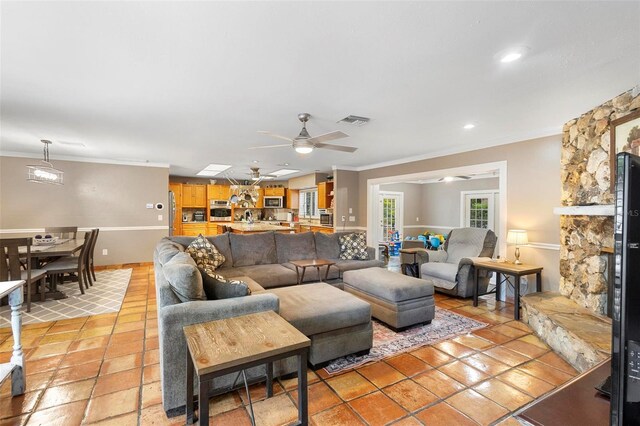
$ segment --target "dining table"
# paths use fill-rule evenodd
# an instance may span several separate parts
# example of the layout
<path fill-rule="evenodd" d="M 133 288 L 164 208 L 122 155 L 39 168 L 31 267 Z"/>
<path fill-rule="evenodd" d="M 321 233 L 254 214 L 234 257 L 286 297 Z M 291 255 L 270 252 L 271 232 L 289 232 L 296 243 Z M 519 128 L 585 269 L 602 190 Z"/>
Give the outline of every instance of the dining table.
<path fill-rule="evenodd" d="M 38 269 L 43 268 L 42 263 L 44 259 L 50 259 L 70 256 L 80 251 L 85 243 L 84 239 L 74 238 L 76 239 L 58 239 L 50 244 L 31 244 L 30 253 L 33 262 L 32 269 Z M 56 288 L 50 288 L 50 291 L 46 293 L 47 298 L 55 299 L 56 300 L 66 298 L 67 296 Z M 20 247 L 19 252 L 26 255 L 27 251 L 27 247 Z"/>

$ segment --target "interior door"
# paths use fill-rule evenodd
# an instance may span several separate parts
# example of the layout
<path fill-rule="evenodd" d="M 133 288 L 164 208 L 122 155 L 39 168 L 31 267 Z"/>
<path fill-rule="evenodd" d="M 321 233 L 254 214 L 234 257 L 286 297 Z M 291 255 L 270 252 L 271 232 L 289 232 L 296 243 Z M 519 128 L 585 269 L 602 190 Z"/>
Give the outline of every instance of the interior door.
<path fill-rule="evenodd" d="M 379 192 L 379 211 L 378 216 L 380 221 L 378 229 L 378 241 L 387 241 L 391 240 L 393 232 L 398 231 L 400 234 L 400 238 L 402 238 L 402 225 L 403 193 Z"/>

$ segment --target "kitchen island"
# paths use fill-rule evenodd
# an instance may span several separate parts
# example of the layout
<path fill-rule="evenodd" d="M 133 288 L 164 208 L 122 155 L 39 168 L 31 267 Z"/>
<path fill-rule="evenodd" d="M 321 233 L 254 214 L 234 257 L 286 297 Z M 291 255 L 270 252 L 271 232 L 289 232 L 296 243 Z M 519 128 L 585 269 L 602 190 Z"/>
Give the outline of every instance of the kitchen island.
<path fill-rule="evenodd" d="M 272 231 L 283 233 L 290 233 L 295 232 L 295 228 L 288 227 L 284 226 L 261 223 L 255 223 L 251 224 L 247 223 L 238 222 L 234 223 L 229 223 L 225 225 L 231 233 L 243 234 L 247 234 Z M 223 225 L 218 225 L 218 235 L 224 232 L 222 228 Z"/>

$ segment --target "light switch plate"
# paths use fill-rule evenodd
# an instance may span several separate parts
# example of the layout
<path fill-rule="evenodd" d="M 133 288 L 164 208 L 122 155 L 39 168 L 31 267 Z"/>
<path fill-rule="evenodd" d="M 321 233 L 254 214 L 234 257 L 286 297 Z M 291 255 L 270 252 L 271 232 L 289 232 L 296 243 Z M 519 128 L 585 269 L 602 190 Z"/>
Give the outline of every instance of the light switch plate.
<path fill-rule="evenodd" d="M 102 252 L 102 254 L 106 256 L 107 254 L 108 256 L 108 249 L 103 249 Z"/>
<path fill-rule="evenodd" d="M 355 216 L 349 216 L 349 221 L 351 222 L 355 222 L 356 219 Z"/>
<path fill-rule="evenodd" d="M 154 204 L 152 203 L 147 203 L 146 206 L 147 209 L 152 209 L 154 208 Z"/>
<path fill-rule="evenodd" d="M 159 214 L 161 215 L 158 215 L 158 221 L 162 221 L 163 219 L 163 215 Z"/>

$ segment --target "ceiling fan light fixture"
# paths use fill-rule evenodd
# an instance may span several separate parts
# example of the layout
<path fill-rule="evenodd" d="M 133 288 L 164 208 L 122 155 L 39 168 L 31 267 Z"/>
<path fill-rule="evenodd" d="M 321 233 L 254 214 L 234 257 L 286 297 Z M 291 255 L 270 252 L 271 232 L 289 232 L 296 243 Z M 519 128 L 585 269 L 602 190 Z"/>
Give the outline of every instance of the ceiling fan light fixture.
<path fill-rule="evenodd" d="M 295 149 L 296 152 L 302 154 L 308 154 L 312 152 L 313 151 L 313 147 L 311 146 L 299 146 L 295 147 Z"/>

